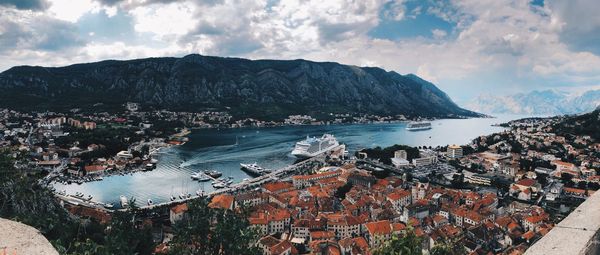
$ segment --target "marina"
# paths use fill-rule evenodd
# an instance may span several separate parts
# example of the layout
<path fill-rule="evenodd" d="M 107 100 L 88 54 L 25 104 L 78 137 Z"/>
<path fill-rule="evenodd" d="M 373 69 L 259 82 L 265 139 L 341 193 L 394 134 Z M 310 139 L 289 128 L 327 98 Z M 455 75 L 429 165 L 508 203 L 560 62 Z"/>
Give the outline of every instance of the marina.
<path fill-rule="evenodd" d="M 152 156 L 158 160 L 155 170 L 106 176 L 100 181 L 77 183 L 52 183 L 55 189 L 70 194 L 80 193 L 93 196 L 93 201 L 98 204 L 112 204 L 116 210 L 120 207 L 120 195 L 125 195 L 128 199 L 135 198 L 144 206 L 150 198 L 155 205 L 165 202 L 186 200 L 188 196 L 195 197 L 200 193 L 205 194 L 234 187 L 238 184 L 254 180 L 253 176 L 242 170 L 240 164 L 254 162 L 266 169 L 280 169 L 290 166 L 298 159 L 290 153 L 297 142 L 303 140 L 307 135 L 319 137 L 327 133 L 334 135 L 339 142 L 345 144 L 351 155 L 357 150 L 367 147 L 388 146 L 395 144 L 405 144 L 413 146 L 431 146 L 468 143 L 474 137 L 499 131 L 504 128 L 490 125 L 518 118 L 512 115 L 497 118 L 479 119 L 449 119 L 432 121 L 432 129 L 419 132 L 406 131 L 406 123 L 381 124 L 313 126 L 298 126 L 270 128 L 214 129 L 193 130 L 186 144 L 161 149 Z M 203 182 L 190 177 L 195 173 L 204 173 L 205 169 L 219 171 L 222 175 Z M 214 187 L 211 183 L 224 176 L 232 183 L 228 186 L 219 184 Z M 266 178 L 271 175 L 267 174 L 258 178 Z M 463 132 L 454 132 L 459 129 Z"/>

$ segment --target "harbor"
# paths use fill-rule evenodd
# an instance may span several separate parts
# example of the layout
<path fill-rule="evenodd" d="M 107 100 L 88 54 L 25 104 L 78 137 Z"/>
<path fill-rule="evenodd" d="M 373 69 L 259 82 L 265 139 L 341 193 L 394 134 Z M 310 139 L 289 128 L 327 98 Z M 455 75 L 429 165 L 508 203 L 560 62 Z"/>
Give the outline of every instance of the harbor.
<path fill-rule="evenodd" d="M 503 118 L 493 119 L 439 120 L 431 121 L 432 129 L 416 132 L 406 131 L 406 123 L 392 124 L 314 126 L 292 127 L 194 130 L 188 135 L 190 139 L 183 145 L 162 148 L 151 156 L 158 160 L 156 170 L 106 176 L 102 180 L 76 184 L 53 183 L 52 186 L 58 191 L 64 191 L 68 194 L 82 193 L 86 196 L 91 195 L 96 203 L 112 204 L 119 208 L 121 194 L 129 199 L 135 198 L 140 206 L 147 206 L 148 200 L 152 200 L 154 204 L 158 204 L 172 201 L 172 197 L 179 199 L 180 195 L 196 197 L 199 192 L 207 195 L 227 188 L 216 188 L 212 186 L 213 179 L 202 182 L 191 178 L 192 174 L 209 170 L 215 170 L 222 173 L 223 178 L 232 177 L 230 188 L 242 183 L 263 180 L 271 175 L 265 175 L 258 178 L 241 169 L 241 164 L 255 164 L 266 169 L 271 169 L 275 172 L 294 164 L 297 158 L 291 154 L 295 144 L 305 139 L 307 135 L 311 137 L 320 137 L 326 133 L 333 134 L 341 143 L 345 144 L 351 155 L 355 151 L 365 147 L 388 146 L 397 143 L 419 146 L 423 145 L 432 146 L 456 143 L 461 144 L 468 143 L 472 137 L 499 131 L 502 127 L 494 127 L 490 124 L 501 122 Z M 464 129 L 466 134 L 452 135 L 454 129 Z"/>

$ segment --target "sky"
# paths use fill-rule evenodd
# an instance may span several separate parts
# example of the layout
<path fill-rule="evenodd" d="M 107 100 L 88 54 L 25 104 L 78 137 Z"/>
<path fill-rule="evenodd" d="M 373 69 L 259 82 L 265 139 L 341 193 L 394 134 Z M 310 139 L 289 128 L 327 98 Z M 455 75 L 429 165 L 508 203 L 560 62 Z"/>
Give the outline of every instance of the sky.
<path fill-rule="evenodd" d="M 458 103 L 465 102 L 480 94 L 509 94 L 534 90 L 555 89 L 572 91 L 600 88 L 600 10 L 600 1 L 592 0 L 445 0 L 354 0 L 190 0 L 186 1 L 166 0 L 0 0 L 0 71 L 19 65 L 57 66 L 110 59 L 126 59 L 168 56 L 180 57 L 193 53 L 218 56 L 231 56 L 255 59 L 306 59 L 316 61 L 331 61 L 360 66 L 375 66 L 403 74 L 413 73 L 436 84 Z"/>

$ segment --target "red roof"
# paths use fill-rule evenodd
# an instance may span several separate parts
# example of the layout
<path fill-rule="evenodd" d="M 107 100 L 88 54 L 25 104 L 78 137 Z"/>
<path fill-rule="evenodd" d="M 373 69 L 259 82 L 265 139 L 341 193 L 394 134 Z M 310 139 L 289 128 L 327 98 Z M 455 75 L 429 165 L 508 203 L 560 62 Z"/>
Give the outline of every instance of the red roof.
<path fill-rule="evenodd" d="M 368 231 L 371 236 L 376 235 L 382 235 L 391 234 L 392 231 L 390 221 L 386 220 L 382 221 L 374 222 L 369 222 L 365 224 L 366 227 Z"/>
<path fill-rule="evenodd" d="M 230 195 L 217 195 L 212 198 L 210 205 L 209 203 L 209 207 L 214 208 L 231 209 L 233 205 L 234 199 L 234 197 Z"/>
<path fill-rule="evenodd" d="M 528 186 L 526 187 L 533 186 L 536 182 L 536 181 L 532 179 L 522 179 L 518 181 L 517 184 L 523 186 Z"/>
<path fill-rule="evenodd" d="M 95 172 L 102 171 L 106 170 L 106 166 L 100 165 L 87 165 L 89 166 L 85 166 L 85 168 L 84 168 L 86 172 Z"/>
<path fill-rule="evenodd" d="M 171 212 L 175 213 L 176 214 L 182 213 L 187 211 L 188 209 L 188 207 L 186 203 L 184 203 L 175 206 L 171 208 Z"/>

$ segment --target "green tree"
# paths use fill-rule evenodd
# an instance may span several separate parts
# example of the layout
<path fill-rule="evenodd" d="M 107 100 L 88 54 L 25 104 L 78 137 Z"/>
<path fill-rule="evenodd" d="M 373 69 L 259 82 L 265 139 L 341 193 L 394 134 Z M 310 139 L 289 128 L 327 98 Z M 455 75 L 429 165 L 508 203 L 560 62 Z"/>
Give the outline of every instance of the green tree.
<path fill-rule="evenodd" d="M 246 218 L 244 213 L 237 213 L 232 211 L 209 208 L 206 200 L 199 200 L 188 203 L 188 211 L 185 217 L 174 225 L 175 235 L 173 240 L 170 244 L 170 254 L 214 254 L 218 255 L 233 254 L 261 254 L 260 250 L 255 246 L 259 235 L 256 232 L 250 225 Z"/>
<path fill-rule="evenodd" d="M 460 242 L 460 239 L 446 239 L 438 243 L 433 247 L 432 247 L 430 251 L 430 255 L 460 255 L 465 254 L 467 253 L 464 247 Z"/>
<path fill-rule="evenodd" d="M 373 255 L 422 255 L 422 248 L 421 246 L 422 242 L 422 238 L 416 236 L 412 228 L 410 226 L 407 230 L 406 235 L 401 236 L 394 234 L 391 239 L 373 250 Z"/>

